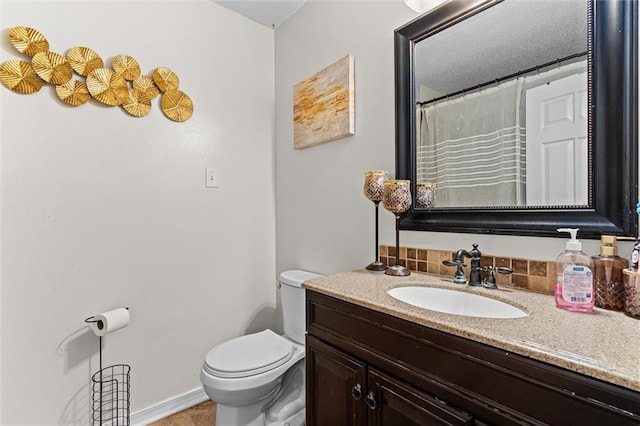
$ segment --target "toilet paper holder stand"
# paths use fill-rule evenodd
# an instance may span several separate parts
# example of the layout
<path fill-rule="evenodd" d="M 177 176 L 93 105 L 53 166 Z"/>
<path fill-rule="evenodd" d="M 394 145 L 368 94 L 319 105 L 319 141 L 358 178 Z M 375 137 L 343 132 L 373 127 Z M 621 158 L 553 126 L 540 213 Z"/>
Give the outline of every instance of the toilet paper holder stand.
<path fill-rule="evenodd" d="M 91 415 L 92 425 L 130 426 L 130 373 L 131 367 L 127 364 L 114 364 L 103 368 L 102 346 L 102 340 L 103 336 L 98 336 L 99 340 L 99 370 L 92 375 L 92 398 Z M 93 316 L 86 318 L 84 322 L 90 324 L 103 322 Z M 102 329 L 99 323 L 97 328 Z"/>

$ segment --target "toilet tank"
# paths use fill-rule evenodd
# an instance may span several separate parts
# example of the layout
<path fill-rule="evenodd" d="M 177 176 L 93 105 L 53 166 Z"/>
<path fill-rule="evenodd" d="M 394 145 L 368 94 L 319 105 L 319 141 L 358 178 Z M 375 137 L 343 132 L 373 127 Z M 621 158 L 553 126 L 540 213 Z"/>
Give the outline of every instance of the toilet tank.
<path fill-rule="evenodd" d="M 281 273 L 279 278 L 282 307 L 282 317 L 284 334 L 292 340 L 304 345 L 304 338 L 306 325 L 305 306 L 305 292 L 302 283 L 309 279 L 321 277 L 322 275 L 300 270 L 289 270 Z"/>

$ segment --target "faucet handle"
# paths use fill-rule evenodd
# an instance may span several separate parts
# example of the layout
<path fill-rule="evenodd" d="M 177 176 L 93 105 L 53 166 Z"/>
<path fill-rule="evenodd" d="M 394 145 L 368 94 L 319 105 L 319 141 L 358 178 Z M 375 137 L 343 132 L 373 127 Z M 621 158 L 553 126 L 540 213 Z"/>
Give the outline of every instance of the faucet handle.
<path fill-rule="evenodd" d="M 442 263 L 446 266 L 456 266 L 456 271 L 454 275 L 453 282 L 457 284 L 466 284 L 467 282 L 463 269 L 467 265 L 462 262 L 462 260 L 457 259 L 455 260 L 443 260 Z"/>
<path fill-rule="evenodd" d="M 468 265 L 464 264 L 461 260 L 445 260 L 441 262 L 446 266 L 458 266 L 463 267 Z"/>
<path fill-rule="evenodd" d="M 494 271 L 503 274 L 510 274 L 514 272 L 511 268 L 503 267 L 486 266 L 483 268 L 486 272 L 486 276 L 483 285 L 484 287 L 490 289 L 496 289 L 498 288 L 496 283 Z"/>

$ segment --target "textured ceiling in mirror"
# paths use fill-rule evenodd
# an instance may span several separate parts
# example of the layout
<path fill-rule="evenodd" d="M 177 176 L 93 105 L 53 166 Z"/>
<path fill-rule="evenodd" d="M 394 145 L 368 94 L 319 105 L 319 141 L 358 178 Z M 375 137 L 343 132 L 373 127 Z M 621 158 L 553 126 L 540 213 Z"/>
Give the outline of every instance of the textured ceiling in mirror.
<path fill-rule="evenodd" d="M 459 24 L 426 38 L 416 44 L 415 53 L 416 84 L 429 88 L 430 96 L 426 100 L 481 84 L 574 54 L 587 51 L 587 2 L 582 0 L 506 0 L 501 3 L 465 20 Z"/>

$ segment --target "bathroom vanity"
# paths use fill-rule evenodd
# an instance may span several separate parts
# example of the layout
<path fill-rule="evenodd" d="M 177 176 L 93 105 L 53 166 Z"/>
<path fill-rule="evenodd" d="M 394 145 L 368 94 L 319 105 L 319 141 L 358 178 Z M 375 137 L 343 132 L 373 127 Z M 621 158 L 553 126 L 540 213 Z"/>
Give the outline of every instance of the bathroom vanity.
<path fill-rule="evenodd" d="M 554 307 L 552 296 L 504 288 L 499 290 L 469 289 L 439 277 L 420 274 L 399 278 L 363 271 L 354 271 L 305 281 L 307 297 L 307 425 L 543 425 L 640 425 L 640 322 L 617 312 L 598 310 L 593 314 L 565 312 Z M 512 304 L 527 312 L 527 317 L 510 319 L 475 318 L 429 311 L 399 301 L 388 295 L 387 290 L 401 286 L 429 286 L 471 291 Z M 570 330 L 580 330 L 583 336 L 578 336 Z"/>

